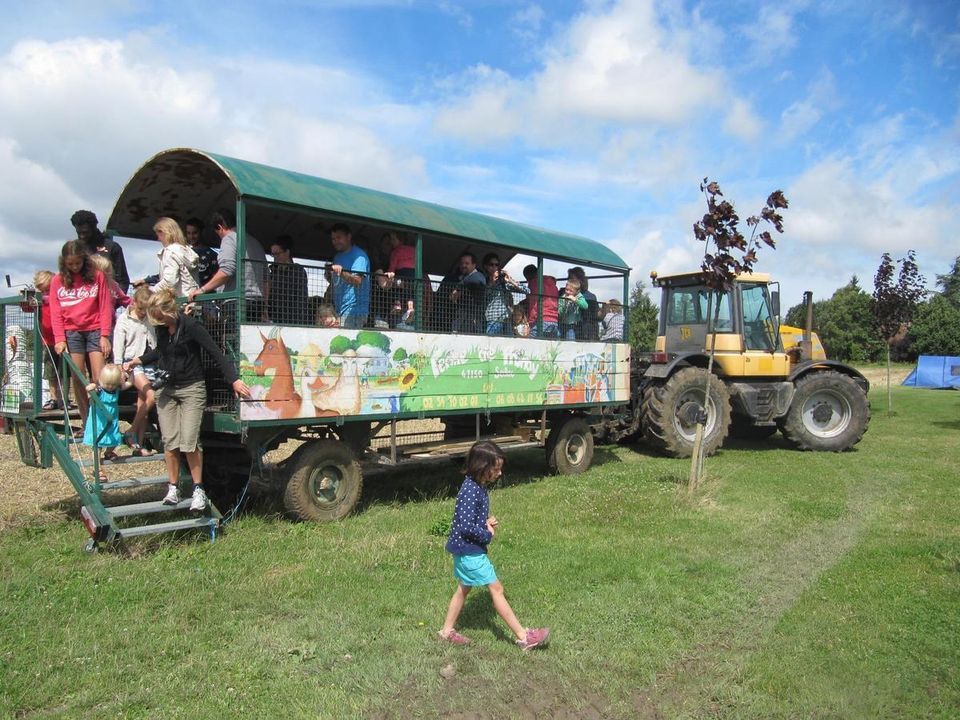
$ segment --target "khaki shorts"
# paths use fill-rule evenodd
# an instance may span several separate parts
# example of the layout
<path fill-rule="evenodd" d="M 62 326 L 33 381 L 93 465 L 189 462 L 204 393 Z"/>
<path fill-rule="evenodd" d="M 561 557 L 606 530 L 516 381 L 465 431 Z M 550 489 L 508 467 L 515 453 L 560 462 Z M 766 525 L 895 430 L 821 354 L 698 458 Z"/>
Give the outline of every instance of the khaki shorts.
<path fill-rule="evenodd" d="M 190 385 L 179 387 L 164 386 L 156 394 L 156 402 L 162 438 L 165 451 L 178 449 L 183 452 L 194 452 L 198 447 L 198 438 L 203 413 L 206 403 L 206 387 L 202 380 Z"/>

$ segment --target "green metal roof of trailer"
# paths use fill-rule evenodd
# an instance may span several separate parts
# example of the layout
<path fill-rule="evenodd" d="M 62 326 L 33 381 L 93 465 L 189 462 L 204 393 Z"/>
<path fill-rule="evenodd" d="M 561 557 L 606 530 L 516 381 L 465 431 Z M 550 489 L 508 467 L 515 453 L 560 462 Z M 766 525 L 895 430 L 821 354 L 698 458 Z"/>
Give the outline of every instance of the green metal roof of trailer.
<path fill-rule="evenodd" d="M 253 201 L 251 208 L 263 201 L 279 211 L 305 209 L 340 219 L 356 221 L 457 240 L 477 241 L 482 248 L 505 247 L 521 253 L 620 270 L 628 269 L 622 258 L 601 243 L 579 236 L 547 230 L 481 214 L 448 207 L 212 153 L 188 149 L 174 149 L 159 153 L 140 167 L 122 191 L 106 227 L 119 236 L 154 239 L 152 227 L 157 218 L 168 215 L 183 220 L 194 215 L 205 220 L 219 207 L 232 208 L 238 196 Z M 270 224 L 270 213 L 257 209 L 257 213 L 247 212 L 249 231 L 266 239 L 272 233 L 297 231 L 308 233 L 305 227 L 290 228 L 294 221 L 275 212 L 276 223 Z M 314 254 L 297 247 L 299 256 L 322 255 L 319 246 Z"/>

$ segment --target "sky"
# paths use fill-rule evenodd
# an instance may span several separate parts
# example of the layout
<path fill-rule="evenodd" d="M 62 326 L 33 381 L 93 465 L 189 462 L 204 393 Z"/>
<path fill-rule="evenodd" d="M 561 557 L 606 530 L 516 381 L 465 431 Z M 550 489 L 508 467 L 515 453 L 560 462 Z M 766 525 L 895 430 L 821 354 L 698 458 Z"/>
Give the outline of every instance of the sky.
<path fill-rule="evenodd" d="M 8 2 L 0 30 L 0 262 L 15 284 L 28 282 L 37 268 L 54 268 L 61 243 L 74 236 L 68 219 L 76 208 L 92 209 L 104 223 L 129 176 L 152 155 L 172 147 L 196 148 L 593 238 L 616 251 L 632 268 L 632 280 L 698 268 L 704 249 L 691 230 L 706 208 L 699 186 L 704 177 L 718 181 L 743 218 L 758 212 L 770 191 L 782 189 L 790 203 L 776 250 L 762 249 L 756 269 L 780 280 L 783 308 L 797 304 L 807 288 L 823 300 L 855 276 L 869 293 L 882 252 L 900 258 L 911 248 L 931 286 L 960 253 L 955 227 L 960 203 L 960 4 L 949 1 L 692 2 L 635 0 L 288 0 L 218 3 L 131 0 Z M 154 270 L 156 245 L 125 239 L 124 246 L 132 277 Z"/>

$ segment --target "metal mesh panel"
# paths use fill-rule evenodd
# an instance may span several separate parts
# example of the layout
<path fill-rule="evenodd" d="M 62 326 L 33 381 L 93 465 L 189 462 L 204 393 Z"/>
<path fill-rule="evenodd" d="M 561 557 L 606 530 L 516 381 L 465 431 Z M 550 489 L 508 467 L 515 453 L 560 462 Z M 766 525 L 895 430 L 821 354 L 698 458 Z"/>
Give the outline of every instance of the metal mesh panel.
<path fill-rule="evenodd" d="M 40 359 L 41 342 L 38 324 L 38 317 L 31 299 L 27 298 L 21 303 L 3 304 L 4 349 L 2 383 L 2 396 L 0 396 L 0 412 L 18 414 L 41 405 L 42 391 L 37 364 Z"/>
<path fill-rule="evenodd" d="M 267 263 L 265 277 L 269 278 L 266 304 L 253 308 L 250 300 L 246 301 L 248 322 L 290 326 L 315 326 L 336 327 L 344 324 L 342 299 L 354 294 L 368 296 L 368 312 L 359 323 L 359 327 L 408 331 L 505 336 L 538 337 L 579 340 L 597 340 L 600 308 L 592 301 L 587 308 L 574 307 L 575 302 L 556 296 L 530 294 L 525 283 L 509 282 L 466 284 L 456 280 L 418 280 L 401 271 L 393 278 L 379 271 L 371 274 L 358 274 L 364 279 L 355 292 L 326 268 L 296 263 Z"/>

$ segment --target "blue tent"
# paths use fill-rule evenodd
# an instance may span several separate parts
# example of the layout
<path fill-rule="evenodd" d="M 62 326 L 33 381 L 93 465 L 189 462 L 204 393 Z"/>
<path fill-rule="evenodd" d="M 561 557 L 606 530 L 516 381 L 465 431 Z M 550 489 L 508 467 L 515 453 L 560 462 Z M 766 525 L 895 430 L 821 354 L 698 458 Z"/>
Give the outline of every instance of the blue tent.
<path fill-rule="evenodd" d="M 902 385 L 931 388 L 949 388 L 960 389 L 960 357 L 936 356 L 919 356 L 917 366 L 903 382 Z"/>

